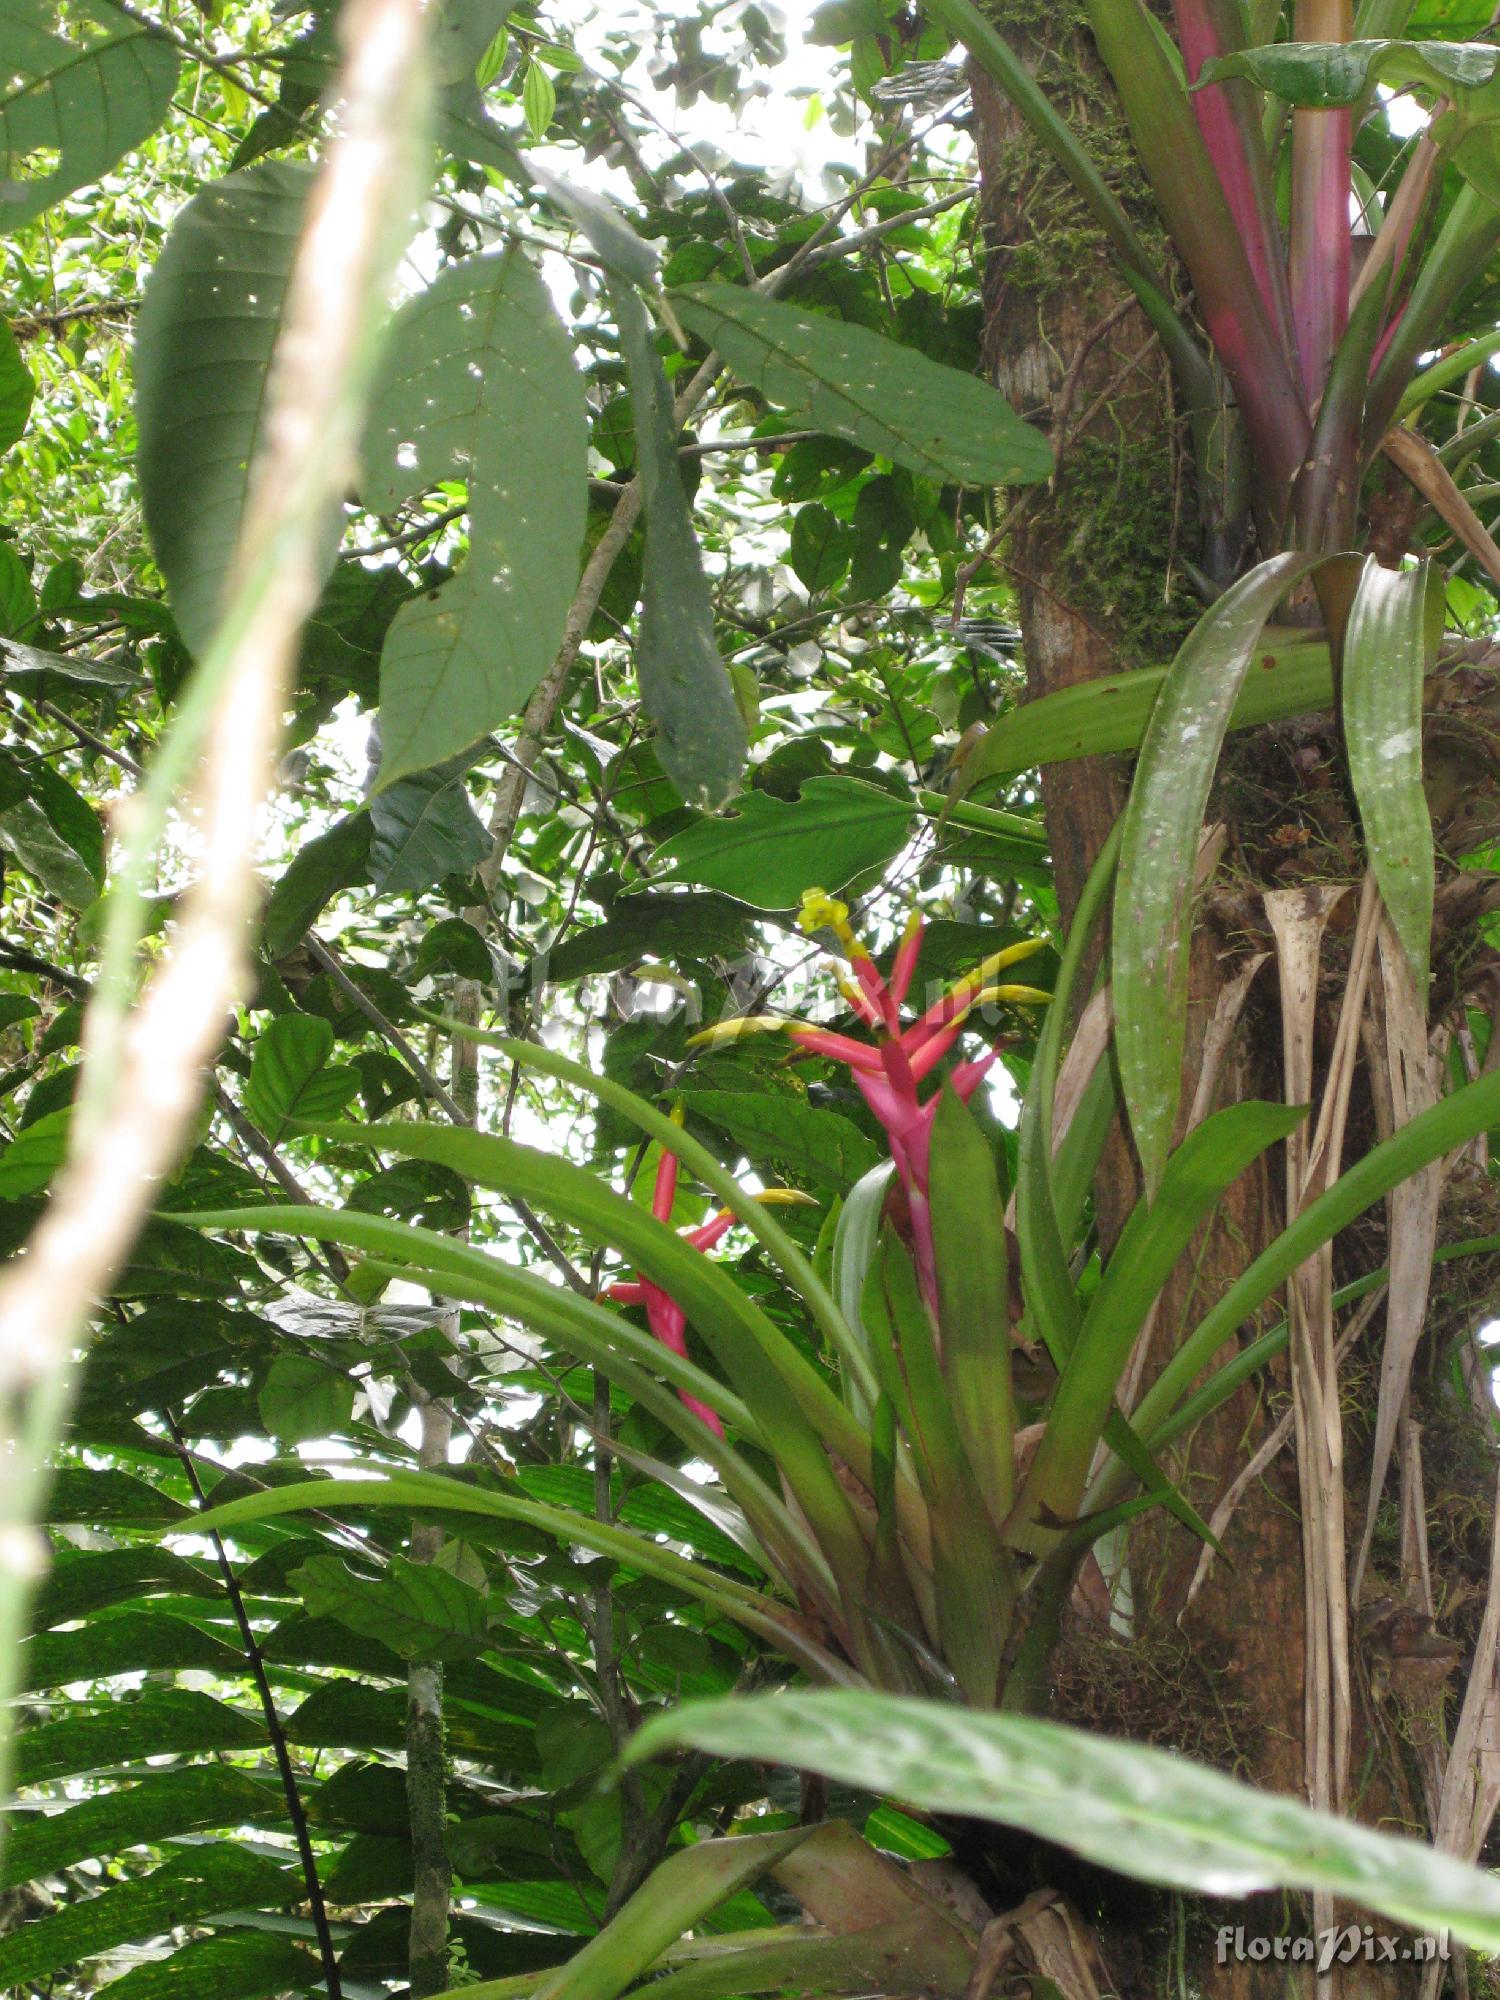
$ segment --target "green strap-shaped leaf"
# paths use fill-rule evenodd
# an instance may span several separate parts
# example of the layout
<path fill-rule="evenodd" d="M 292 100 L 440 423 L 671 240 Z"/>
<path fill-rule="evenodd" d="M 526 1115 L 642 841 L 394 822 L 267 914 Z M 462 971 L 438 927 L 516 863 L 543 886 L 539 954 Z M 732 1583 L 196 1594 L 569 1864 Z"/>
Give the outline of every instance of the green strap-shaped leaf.
<path fill-rule="evenodd" d="M 1280 1887 L 1304 1891 L 1322 1889 L 1426 1933 L 1448 1929 L 1480 1950 L 1500 1950 L 1500 1886 L 1491 1876 L 1422 1845 L 1314 1811 L 1289 1797 L 1258 1791 L 1186 1758 L 1031 1718 L 977 1713 L 937 1702 L 841 1689 L 697 1703 L 653 1719 L 634 1739 L 626 1755 L 633 1763 L 663 1750 L 692 1746 L 716 1756 L 796 1763 L 837 1780 L 926 1808 L 1023 1828 L 1120 1872 L 1178 1888 L 1224 1896 Z"/>
<path fill-rule="evenodd" d="M 978 377 L 944 365 L 864 327 L 725 284 L 697 284 L 673 292 L 673 305 L 682 321 L 722 355 L 734 373 L 796 419 L 940 482 L 1008 486 L 1040 482 L 1052 473 L 1052 452 L 1043 433 L 1020 419 L 998 391 Z"/>
<path fill-rule="evenodd" d="M 148 1876 L 124 1883 L 77 1902 L 0 1940 L 0 1981 L 12 1991 L 80 1959 L 237 1906 L 280 1905 L 300 1898 L 300 1879 L 229 1842 L 178 1855 Z"/>
<path fill-rule="evenodd" d="M 188 1620 L 158 1612 L 139 1610 L 95 1620 L 64 1633 L 39 1633 L 30 1640 L 23 1656 L 22 1690 L 48 1691 L 73 1683 L 144 1669 L 205 1669 L 227 1680 L 244 1667 L 243 1654 Z"/>
<path fill-rule="evenodd" d="M 944 1087 L 935 1115 L 929 1159 L 929 1194 L 938 1285 L 943 1377 L 952 1401 L 953 1419 L 991 1521 L 997 1530 L 1007 1515 L 1012 1497 L 1012 1441 L 1015 1419 L 1011 1382 L 1008 1265 L 1004 1209 L 989 1143 L 972 1115 L 951 1089 Z"/>
<path fill-rule="evenodd" d="M 1017 1503 L 1015 1528 L 1022 1545 L 1039 1554 L 1053 1548 L 1077 1515 L 1090 1465 L 1113 1406 L 1116 1389 L 1142 1325 L 1197 1227 L 1244 1169 L 1303 1120 L 1306 1109 L 1252 1101 L 1231 1106 L 1204 1121 L 1169 1158 L 1158 1196 L 1138 1203 L 1119 1239 L 1066 1361 L 1044 1434 Z"/>
<path fill-rule="evenodd" d="M 469 552 L 459 573 L 438 589 L 401 607 L 381 654 L 381 786 L 440 762 L 475 743 L 520 709 L 557 654 L 577 580 L 587 505 L 587 411 L 570 344 L 539 273 L 518 250 L 469 257 L 447 269 L 397 316 L 372 408 L 365 445 L 366 503 L 387 512 L 445 480 L 462 480 L 468 491 Z"/>
<path fill-rule="evenodd" d="M 5 50 L 0 95 L 0 234 L 21 228 L 72 191 L 98 180 L 125 154 L 148 138 L 167 114 L 178 78 L 178 58 L 169 43 L 133 22 L 101 10 L 75 40 L 52 34 L 57 12 L 48 0 L 0 0 L 0 44 Z"/>
<path fill-rule="evenodd" d="M 178 216 L 146 289 L 137 325 L 134 359 L 139 445 L 137 466 L 148 530 L 182 637 L 192 652 L 202 652 L 214 629 L 263 422 L 265 385 L 313 169 L 300 163 L 263 163 L 226 177 L 194 198 Z M 340 531 L 337 519 L 329 522 L 327 556 L 331 565 Z"/>
<path fill-rule="evenodd" d="M 1192 889 L 1204 812 L 1228 722 L 1262 629 L 1286 591 L 1320 559 L 1290 553 L 1270 558 L 1233 586 L 1196 625 L 1171 666 L 1152 713 L 1125 812 L 1114 903 L 1112 956 L 1116 1017 L 1116 1044 L 1125 1099 L 1148 1193 L 1154 1196 L 1164 1169 L 1177 1113 L 1185 1036 Z"/>
<path fill-rule="evenodd" d="M 809 1837 L 812 1828 L 799 1827 L 771 1833 L 702 1841 L 667 1858 L 600 1933 L 556 1971 L 543 1977 L 533 2000 L 616 2000 L 664 1951 L 732 1895 L 766 1872 Z"/>
<path fill-rule="evenodd" d="M 712 603 L 688 501 L 678 470 L 678 430 L 672 394 L 655 347 L 651 320 L 636 290 L 620 279 L 610 279 L 607 288 L 620 333 L 637 423 L 638 471 L 645 502 L 646 531 L 636 668 L 642 703 L 657 728 L 657 748 L 662 766 L 689 804 L 710 808 L 723 804 L 736 790 L 748 754 L 745 726 L 715 640 Z"/>
<path fill-rule="evenodd" d="M 1142 743 L 1156 701 L 1170 668 L 1137 669 L 1061 688 L 1009 711 L 994 723 L 961 764 L 955 795 L 961 798 L 1014 775 L 1047 764 L 1113 752 L 1134 752 Z M 1227 725 L 1233 731 L 1331 707 L 1334 698 L 1331 657 L 1325 642 L 1301 642 L 1256 651 Z"/>
<path fill-rule="evenodd" d="M 683 1591 L 755 1632 L 821 1677 L 840 1682 L 851 1676 L 804 1628 L 796 1615 L 773 1598 L 686 1559 L 631 1531 L 562 1509 L 469 1485 L 458 1479 L 429 1473 L 399 1472 L 373 1479 L 322 1479 L 258 1492 L 206 1512 L 199 1519 L 206 1532 L 300 1511 L 376 1507 L 463 1514 L 528 1524 L 566 1544 L 587 1548 Z M 304 1741 L 307 1733 L 288 1729 L 289 1740 Z"/>
<path fill-rule="evenodd" d="M 1348 619 L 1343 655 L 1342 712 L 1350 770 L 1369 859 L 1390 918 L 1412 967 L 1420 996 L 1427 990 L 1435 879 L 1432 827 L 1422 781 L 1422 681 L 1435 662 L 1443 612 L 1442 592 L 1430 590 L 1431 566 L 1427 561 L 1409 570 L 1388 570 L 1373 556 L 1366 559 Z"/>

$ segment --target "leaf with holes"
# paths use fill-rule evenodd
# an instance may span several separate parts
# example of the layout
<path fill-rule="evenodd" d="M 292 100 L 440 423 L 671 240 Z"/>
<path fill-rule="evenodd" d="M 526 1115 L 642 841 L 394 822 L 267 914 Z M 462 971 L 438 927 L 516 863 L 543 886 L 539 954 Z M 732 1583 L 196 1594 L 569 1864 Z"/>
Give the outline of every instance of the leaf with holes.
<path fill-rule="evenodd" d="M 8 73 L 0 103 L 0 234 L 19 229 L 74 190 L 97 181 L 127 153 L 148 138 L 166 116 L 178 79 L 178 57 L 165 40 L 136 23 L 102 9 L 65 40 L 53 34 L 55 9 L 44 0 L 0 0 L 0 34 Z"/>
<path fill-rule="evenodd" d="M 587 507 L 587 410 L 570 343 L 542 279 L 522 254 L 512 250 L 455 262 L 403 309 L 394 326 L 367 427 L 365 502 L 388 513 L 445 479 L 463 480 L 469 496 L 469 553 L 456 577 L 400 608 L 381 659 L 381 788 L 468 748 L 521 707 L 557 654 L 577 578 Z"/>
<path fill-rule="evenodd" d="M 194 198 L 179 214 L 146 289 L 137 324 L 134 358 L 139 445 L 137 466 L 148 530 L 182 637 L 192 652 L 201 652 L 214 628 L 261 433 L 265 385 L 313 169 L 300 163 L 263 163 L 223 178 Z M 340 516 L 328 522 L 326 553 L 330 567 L 341 531 Z"/>
<path fill-rule="evenodd" d="M 944 482 L 986 486 L 1036 483 L 1051 475 L 1052 453 L 1044 434 L 1018 417 L 996 388 L 856 324 L 812 313 L 734 285 L 700 284 L 674 291 L 671 302 L 683 322 L 722 355 L 739 378 L 752 384 L 791 417 L 889 459 L 915 473 Z"/>

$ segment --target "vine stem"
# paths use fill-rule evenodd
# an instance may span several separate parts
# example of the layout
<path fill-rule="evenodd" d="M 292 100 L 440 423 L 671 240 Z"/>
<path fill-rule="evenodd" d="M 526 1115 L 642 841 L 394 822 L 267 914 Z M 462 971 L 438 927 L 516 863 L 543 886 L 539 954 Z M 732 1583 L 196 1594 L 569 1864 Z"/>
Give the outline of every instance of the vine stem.
<path fill-rule="evenodd" d="M 97 1302 L 124 1260 L 160 1184 L 190 1140 L 208 1069 L 252 973 L 248 939 L 259 899 L 255 860 L 262 804 L 273 786 L 284 717 L 294 681 L 297 637 L 322 588 L 324 523 L 353 466 L 390 283 L 405 241 L 393 221 L 413 214 L 425 103 L 426 12 L 420 0 L 352 0 L 344 13 L 338 125 L 311 193 L 267 390 L 266 422 L 218 627 L 197 666 L 147 780 L 120 811 L 125 841 L 96 987 L 84 1020 L 84 1074 L 66 1156 L 41 1220 L 0 1284 L 0 1432 L 10 1443 L 0 1467 L 0 1792 L 6 1789 L 20 1641 L 34 1585 L 47 1566 L 48 1548 L 36 1525 L 44 1511 L 50 1460 L 71 1410 L 73 1361 Z M 200 862 L 168 947 L 137 995 L 143 894 L 168 814 L 190 797 L 197 810 Z"/>
<path fill-rule="evenodd" d="M 233 1612 L 266 1723 L 297 1848 L 329 2000 L 342 2000 L 339 1968 L 306 1815 L 284 1731 L 259 1646 L 226 1547 L 218 1531 L 209 1530 L 221 1578 Z M 168 1410 L 163 1415 L 200 1511 L 206 1510 L 208 1502 L 193 1459 L 175 1416 Z"/>

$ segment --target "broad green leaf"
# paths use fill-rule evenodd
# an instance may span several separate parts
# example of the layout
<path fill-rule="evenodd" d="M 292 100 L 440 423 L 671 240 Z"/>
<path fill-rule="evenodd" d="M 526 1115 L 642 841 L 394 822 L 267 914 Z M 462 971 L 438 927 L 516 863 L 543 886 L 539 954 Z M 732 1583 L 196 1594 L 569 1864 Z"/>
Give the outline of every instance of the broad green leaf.
<path fill-rule="evenodd" d="M 1112 752 L 1130 752 L 1139 748 L 1169 668 L 1142 668 L 1058 689 L 1013 708 L 995 722 L 961 764 L 955 793 L 960 799 L 986 785 L 1047 764 Z M 1333 702 L 1332 664 L 1326 644 L 1304 642 L 1256 652 L 1227 724 L 1232 731 L 1329 708 Z"/>
<path fill-rule="evenodd" d="M 226 1841 L 177 1855 L 149 1875 L 113 1886 L 33 1922 L 0 1941 L 0 1982 L 12 1990 L 90 1956 L 238 1906 L 276 1906 L 301 1899 L 300 1878 Z"/>
<path fill-rule="evenodd" d="M 386 641 L 380 671 L 381 789 L 468 748 L 521 708 L 557 654 L 577 580 L 587 503 L 587 413 L 569 342 L 541 276 L 518 250 L 467 257 L 445 269 L 431 286 L 403 308 L 392 330 L 366 431 L 364 501 L 379 512 L 392 512 L 445 479 L 463 480 L 468 496 L 470 548 L 458 575 L 400 608 Z"/>
<path fill-rule="evenodd" d="M 747 926 L 755 919 L 752 909 L 718 894 L 656 895 L 648 892 L 622 897 L 612 905 L 605 922 L 584 928 L 539 952 L 526 969 L 527 985 L 533 990 L 548 984 L 565 984 L 593 974 L 618 971 L 647 956 L 659 956 L 674 961 L 736 955 L 742 950 Z"/>
<path fill-rule="evenodd" d="M 1265 624 L 1288 589 L 1317 564 L 1317 559 L 1290 552 L 1267 560 L 1230 588 L 1196 625 L 1169 670 L 1151 717 L 1125 812 L 1114 901 L 1112 959 L 1118 1056 L 1124 1095 L 1148 1193 L 1154 1196 L 1164 1169 L 1177 1113 L 1185 1033 L 1193 882 L 1205 808 L 1230 714 Z"/>
<path fill-rule="evenodd" d="M 1386 909 L 1414 971 L 1418 995 L 1426 996 L 1435 886 L 1432 824 L 1422 782 L 1423 679 L 1435 663 L 1443 612 L 1442 591 L 1431 589 L 1432 569 L 1426 561 L 1409 570 L 1392 570 L 1367 557 L 1351 609 L 1344 641 L 1341 699 L 1349 766 L 1366 847 Z"/>
<path fill-rule="evenodd" d="M 87 10 L 68 40 L 51 33 L 57 15 L 47 0 L 0 0 L 0 40 L 5 48 L 5 78 L 0 93 L 0 234 L 19 229 L 72 191 L 101 179 L 118 160 L 149 137 L 167 114 L 178 79 L 178 58 L 166 39 L 106 10 Z"/>
<path fill-rule="evenodd" d="M 523 109 L 529 132 L 534 140 L 542 140 L 550 126 L 556 111 L 557 93 L 551 78 L 543 67 L 534 59 L 528 63 L 523 85 Z"/>
<path fill-rule="evenodd" d="M 265 385 L 313 168 L 301 163 L 266 162 L 227 176 L 201 192 L 180 212 L 147 286 L 137 322 L 134 369 L 140 439 L 137 466 L 146 521 L 158 563 L 166 577 L 177 625 L 190 652 L 201 652 L 214 629 L 261 432 Z M 326 554 L 331 565 L 340 530 L 338 518 L 329 519 Z"/>
<path fill-rule="evenodd" d="M 747 754 L 746 728 L 715 640 L 712 600 L 678 467 L 679 434 L 672 393 L 654 343 L 651 322 L 637 291 L 623 280 L 612 279 L 607 288 L 619 330 L 637 422 L 638 473 L 645 501 L 646 530 L 636 668 L 642 703 L 657 729 L 656 747 L 663 768 L 688 804 L 712 809 L 728 800 L 739 782 Z"/>
<path fill-rule="evenodd" d="M 285 1938 L 261 1931 L 243 1929 L 190 1941 L 165 1958 L 140 1965 L 112 1983 L 117 2000 L 245 2000 L 280 2000 L 283 1994 L 318 1991 L 323 1974 L 318 1961 Z"/>
<path fill-rule="evenodd" d="M 722 355 L 731 369 L 794 419 L 887 458 L 917 474 L 946 483 L 1013 486 L 1047 479 L 1052 469 L 1052 451 L 1043 433 L 1021 420 L 993 386 L 854 323 L 806 311 L 737 286 L 702 283 L 672 293 L 673 306 L 682 321 Z"/>
<path fill-rule="evenodd" d="M 142 676 L 115 660 L 54 653 L 23 644 L 13 638 L 0 638 L 0 665 L 8 679 L 23 685 L 32 685 L 49 676 L 79 684 L 116 688 L 139 688 Z"/>
<path fill-rule="evenodd" d="M 353 1068 L 328 1064 L 334 1045 L 333 1028 L 323 1017 L 299 1013 L 276 1016 L 256 1040 L 250 1074 L 244 1093 L 246 1112 L 274 1144 L 282 1138 L 293 1122 L 304 1122 L 336 1115 L 354 1094 L 358 1079 Z"/>
<path fill-rule="evenodd" d="M 1500 116 L 1500 94 L 1489 92 L 1500 66 L 1500 51 L 1490 43 L 1362 39 L 1340 44 L 1295 41 L 1268 44 L 1208 60 L 1202 67 L 1195 88 L 1232 77 L 1246 77 L 1283 101 L 1301 109 L 1355 105 L 1379 82 L 1399 88 L 1416 85 L 1457 102 L 1467 114 Z"/>
<path fill-rule="evenodd" d="M 34 380 L 24 361 L 14 335 L 6 322 L 0 319 L 0 453 L 8 450 L 24 433 L 35 387 Z"/>
<path fill-rule="evenodd" d="M 692 1929 L 729 1897 L 767 1871 L 809 1837 L 811 1827 L 795 1827 L 784 1831 L 705 1840 L 668 1856 L 603 1929 L 561 1967 L 541 1979 L 532 2000 L 615 2000 L 671 1945 Z"/>
<path fill-rule="evenodd" d="M 54 1711 L 54 1719 L 20 1733 L 15 1750 L 15 1781 L 22 1787 L 162 1753 L 257 1748 L 266 1742 L 262 1721 L 200 1693 L 180 1688 L 149 1692 L 131 1704 L 106 1706 L 94 1712 Z"/>
<path fill-rule="evenodd" d="M 103 883 L 103 837 L 97 813 L 68 783 L 43 763 L 24 768 L 6 753 L 0 753 L 0 845 L 43 887 L 73 909 L 84 909 L 97 898 Z"/>
<path fill-rule="evenodd" d="M 791 908 L 808 888 L 840 889 L 855 876 L 889 861 L 904 846 L 914 813 L 911 802 L 853 778 L 818 775 L 805 780 L 797 800 L 783 800 L 768 792 L 748 791 L 735 800 L 733 817 L 703 819 L 658 848 L 655 858 L 667 878 L 716 888 L 763 909 Z"/>
<path fill-rule="evenodd" d="M 689 1090 L 681 1094 L 686 1110 L 727 1132 L 758 1166 L 769 1161 L 843 1192 L 877 1163 L 878 1148 L 851 1120 L 835 1112 L 808 1104 L 800 1099 L 765 1091 Z"/>
<path fill-rule="evenodd" d="M 114 1856 L 135 1845 L 156 1845 L 179 1835 L 284 1818 L 286 1803 L 279 1786 L 258 1781 L 231 1766 L 215 1764 L 147 1774 L 138 1784 L 101 1793 L 56 1813 L 14 1816 L 7 1832 L 0 1883 L 8 1887 L 95 1857 Z"/>
<path fill-rule="evenodd" d="M 64 1158 L 72 1108 L 64 1107 L 40 1117 L 20 1131 L 15 1139 L 0 1149 L 0 1199 L 13 1200 L 39 1192 L 46 1187 Z"/>
<path fill-rule="evenodd" d="M 491 838 L 473 806 L 463 777 L 469 761 L 466 757 L 434 768 L 415 772 L 373 795 L 369 803 L 371 876 L 376 891 L 387 894 L 420 893 L 450 876 L 467 876 L 489 852 Z"/>
<path fill-rule="evenodd" d="M 830 589 L 847 571 L 859 540 L 858 532 L 852 523 L 842 520 L 820 503 L 812 503 L 799 508 L 793 520 L 788 557 L 793 571 L 810 592 Z"/>
<path fill-rule="evenodd" d="M 48 1692 L 72 1683 L 140 1670 L 200 1668 L 226 1680 L 244 1669 L 244 1653 L 187 1620 L 159 1612 L 131 1611 L 96 1619 L 65 1633 L 40 1632 L 30 1640 L 23 1654 L 21 1688 Z"/>
<path fill-rule="evenodd" d="M 346 1429 L 352 1417 L 356 1391 L 352 1380 L 315 1354 L 282 1354 L 273 1362 L 256 1401 L 268 1434 L 295 1445 L 324 1438 Z"/>
<path fill-rule="evenodd" d="M 1245 1895 L 1263 1889 L 1324 1890 L 1424 1932 L 1448 1929 L 1480 1950 L 1500 1950 L 1500 1887 L 1491 1876 L 1420 1844 L 1317 1812 L 1284 1795 L 1261 1792 L 1180 1756 L 1030 1718 L 970 1712 L 944 1703 L 840 1689 L 698 1703 L 648 1722 L 626 1751 L 630 1762 L 673 1748 L 695 1747 L 720 1757 L 790 1762 L 929 1810 L 995 1821 L 1053 1840 L 1102 1865 L 1150 1881 L 1215 1896 Z"/>
<path fill-rule="evenodd" d="M 363 808 L 301 846 L 272 889 L 264 911 L 262 935 L 265 952 L 275 961 L 290 953 L 338 891 L 368 879 L 371 832 L 370 814 Z"/>
<path fill-rule="evenodd" d="M 472 1657 L 488 1646 L 486 1602 L 478 1590 L 438 1566 L 415 1564 L 397 1554 L 381 1578 L 360 1578 L 335 1556 L 315 1556 L 291 1576 L 311 1615 L 329 1615 L 358 1633 L 377 1639 L 405 1658 L 426 1660 Z"/>

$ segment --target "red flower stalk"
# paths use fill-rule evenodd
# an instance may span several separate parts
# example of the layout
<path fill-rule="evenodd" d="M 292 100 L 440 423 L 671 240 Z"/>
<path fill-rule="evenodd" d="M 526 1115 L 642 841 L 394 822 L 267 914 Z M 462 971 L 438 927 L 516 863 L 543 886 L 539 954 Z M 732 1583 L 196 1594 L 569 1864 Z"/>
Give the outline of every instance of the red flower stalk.
<path fill-rule="evenodd" d="M 686 1315 L 682 1308 L 655 1283 L 643 1277 L 609 1284 L 600 1295 L 623 1305 L 644 1305 L 650 1330 L 658 1341 L 677 1355 L 687 1358 Z M 676 1198 L 679 1164 L 676 1154 L 664 1148 L 657 1167 L 652 1196 L 652 1213 L 657 1221 L 669 1223 Z M 736 1223 L 732 1210 L 722 1208 L 703 1225 L 682 1233 L 684 1242 L 703 1254 L 713 1248 Z M 681 1401 L 721 1440 L 725 1435 L 717 1413 L 688 1391 L 678 1390 Z M 771 1189 L 758 1192 L 752 1198 L 763 1203 L 799 1203 L 812 1200 L 794 1189 Z M 681 1123 L 681 1113 L 674 1113 L 674 1122 Z"/>
<path fill-rule="evenodd" d="M 800 1021 L 768 1015 L 729 1020 L 692 1038 L 695 1044 L 713 1043 L 764 1030 L 783 1031 L 801 1048 L 845 1065 L 885 1132 L 908 1212 L 905 1229 L 925 1298 L 936 1311 L 937 1283 L 929 1198 L 929 1151 L 939 1093 L 922 1100 L 917 1087 L 949 1052 L 975 1007 L 996 999 L 1021 1004 L 1042 1004 L 1051 996 L 1027 986 L 987 984 L 992 974 L 1041 950 L 1045 939 L 1027 940 L 994 953 L 953 985 L 918 1019 L 903 1027 L 900 1015 L 919 961 L 924 926 L 914 911 L 884 976 L 850 926 L 848 906 L 818 890 L 805 894 L 800 922 L 804 931 L 831 930 L 840 943 L 853 976 L 839 975 L 839 986 L 854 1015 L 872 1031 L 869 1043 Z M 999 1053 L 998 1045 L 976 1060 L 957 1065 L 949 1079 L 960 1100 L 968 1103 Z"/>

